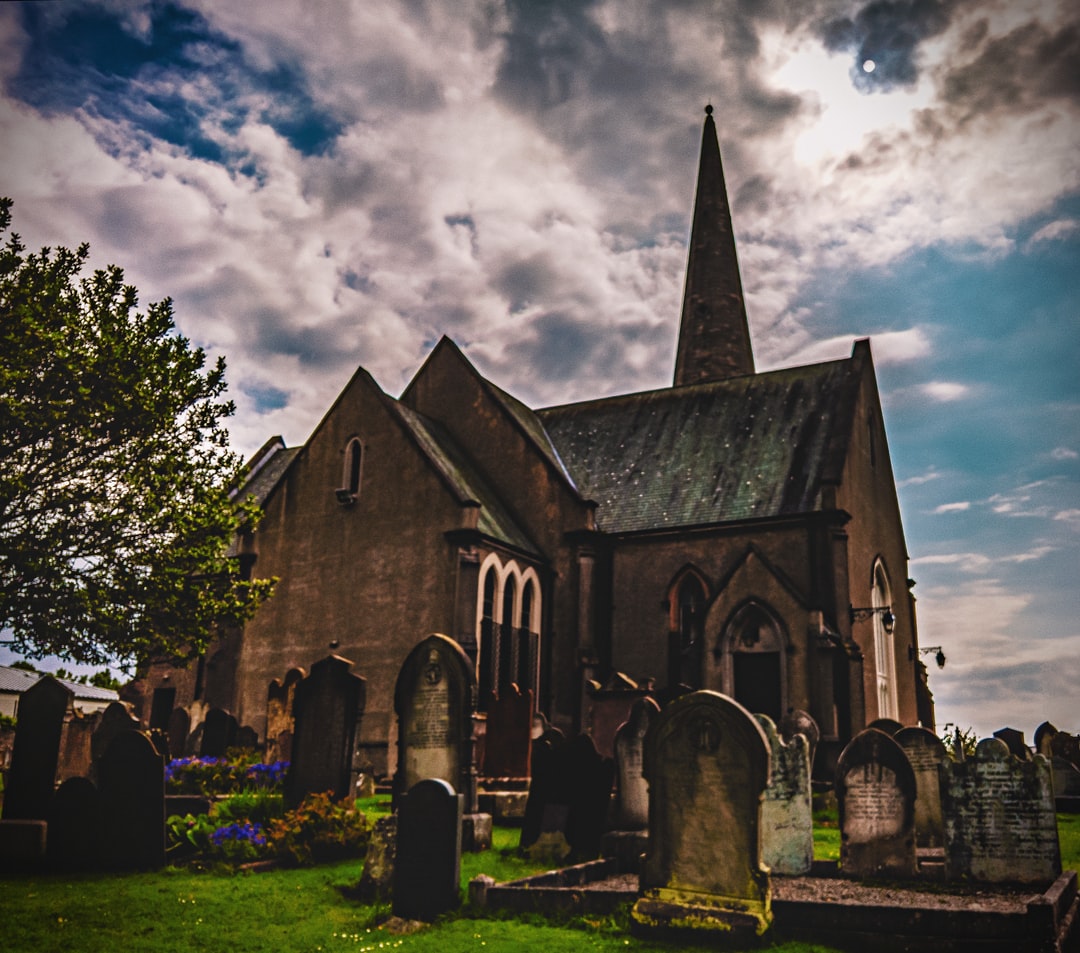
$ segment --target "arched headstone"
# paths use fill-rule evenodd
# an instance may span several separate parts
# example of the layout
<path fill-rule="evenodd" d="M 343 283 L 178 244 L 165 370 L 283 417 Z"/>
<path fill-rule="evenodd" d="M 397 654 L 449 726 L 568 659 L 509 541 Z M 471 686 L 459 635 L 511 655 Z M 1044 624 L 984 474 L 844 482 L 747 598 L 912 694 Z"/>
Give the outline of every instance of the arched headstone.
<path fill-rule="evenodd" d="M 113 738 L 98 765 L 98 784 L 103 822 L 104 857 L 107 866 L 119 870 L 156 869 L 165 864 L 165 827 L 164 760 L 147 735 L 139 731 L 130 730 L 119 733 Z"/>
<path fill-rule="evenodd" d="M 904 750 L 915 774 L 916 784 L 915 827 L 917 848 L 940 848 L 944 846 L 944 830 L 942 814 L 938 765 L 949 758 L 945 745 L 933 732 L 921 727 L 906 727 L 895 734 L 894 739 Z"/>
<path fill-rule="evenodd" d="M 56 783 L 64 719 L 73 702 L 74 693 L 50 675 L 45 675 L 21 695 L 11 763 L 5 785 L 3 811 L 3 820 L 43 820 Z"/>
<path fill-rule="evenodd" d="M 643 773 L 644 748 L 645 738 L 649 729 L 659 716 L 660 710 L 655 700 L 646 697 L 638 700 L 631 709 L 629 719 L 620 727 L 615 736 L 614 751 L 616 778 L 616 826 L 617 830 L 634 831 L 646 829 L 648 822 L 648 786 Z"/>
<path fill-rule="evenodd" d="M 445 780 L 425 779 L 413 786 L 402 799 L 398 813 L 396 855 L 394 863 L 392 908 L 394 915 L 406 919 L 431 921 L 459 905 L 463 800 Z"/>
<path fill-rule="evenodd" d="M 640 873 L 640 895 L 631 914 L 640 929 L 675 927 L 692 923 L 697 928 L 729 934 L 733 931 L 761 935 L 772 921 L 769 873 L 762 863 L 760 849 L 761 802 L 769 779 L 769 744 L 759 724 L 747 710 L 729 697 L 711 691 L 698 691 L 680 697 L 665 707 L 645 740 L 644 772 L 650 789 L 648 846 Z"/>

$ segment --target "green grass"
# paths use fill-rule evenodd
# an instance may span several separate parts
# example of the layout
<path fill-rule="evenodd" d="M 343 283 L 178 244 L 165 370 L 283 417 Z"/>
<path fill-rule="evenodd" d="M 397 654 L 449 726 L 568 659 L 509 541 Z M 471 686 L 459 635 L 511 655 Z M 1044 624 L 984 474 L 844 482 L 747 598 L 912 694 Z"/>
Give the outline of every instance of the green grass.
<path fill-rule="evenodd" d="M 1080 815 L 1072 814 L 1058 814 L 1057 816 L 1062 868 L 1080 871 Z"/>

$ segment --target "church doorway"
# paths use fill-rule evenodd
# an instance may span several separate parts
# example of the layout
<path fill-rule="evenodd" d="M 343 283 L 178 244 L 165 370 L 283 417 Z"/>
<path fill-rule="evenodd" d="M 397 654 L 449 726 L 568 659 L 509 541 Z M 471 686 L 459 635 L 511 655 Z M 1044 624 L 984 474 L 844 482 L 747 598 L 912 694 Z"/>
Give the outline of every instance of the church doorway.
<path fill-rule="evenodd" d="M 763 605 L 754 600 L 745 604 L 733 614 L 720 640 L 722 655 L 722 691 L 732 697 L 751 712 L 765 714 L 778 724 L 786 708 L 786 682 L 784 640 L 781 625 L 773 613 Z"/>

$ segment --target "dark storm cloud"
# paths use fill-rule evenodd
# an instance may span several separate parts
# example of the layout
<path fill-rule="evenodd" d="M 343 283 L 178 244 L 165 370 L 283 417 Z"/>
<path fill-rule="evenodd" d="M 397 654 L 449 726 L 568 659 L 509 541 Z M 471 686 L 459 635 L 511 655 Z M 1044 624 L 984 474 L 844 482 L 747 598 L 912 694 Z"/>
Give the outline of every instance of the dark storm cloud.
<path fill-rule="evenodd" d="M 898 87 L 914 85 L 918 77 L 917 58 L 921 42 L 942 32 L 949 23 L 953 13 L 963 0 L 875 0 L 852 17 L 833 18 L 822 24 L 821 33 L 825 48 L 833 52 L 855 52 L 850 74 L 856 87 L 865 92 L 886 91 Z M 874 63 L 872 71 L 866 71 L 863 64 Z"/>
<path fill-rule="evenodd" d="M 239 43 L 213 30 L 200 14 L 167 3 L 149 6 L 150 30 L 139 36 L 110 11 L 92 3 L 57 5 L 22 4 L 18 9 L 27 45 L 18 70 L 8 81 L 6 92 L 50 116 L 83 109 L 111 120 L 125 120 L 143 132 L 186 150 L 192 156 L 222 163 L 230 157 L 224 141 L 251 118 L 267 124 L 304 155 L 317 155 L 331 146 L 342 129 L 336 119 L 316 106 L 298 69 L 284 62 L 263 70 L 245 63 Z"/>
<path fill-rule="evenodd" d="M 959 114 L 962 121 L 1004 110 L 1014 112 L 1048 99 L 1061 98 L 1075 102 L 1080 100 L 1080 28 L 1074 22 L 1053 32 L 1038 22 L 1031 22 L 985 44 L 974 60 L 946 74 L 943 84 L 943 100 Z M 971 45 L 978 47 L 982 30 L 970 37 Z"/>
<path fill-rule="evenodd" d="M 542 300 L 558 289 L 560 277 L 548 254 L 534 256 L 528 259 L 513 262 L 499 269 L 492 279 L 492 284 L 508 301 L 509 309 L 512 313 L 521 311 L 537 300 Z"/>
<path fill-rule="evenodd" d="M 528 335 L 507 349 L 513 359 L 522 362 L 521 366 L 530 368 L 535 375 L 551 380 L 565 381 L 588 375 L 588 368 L 593 362 L 604 341 L 604 331 L 594 324 L 575 319 L 563 313 L 551 312 L 530 321 Z"/>

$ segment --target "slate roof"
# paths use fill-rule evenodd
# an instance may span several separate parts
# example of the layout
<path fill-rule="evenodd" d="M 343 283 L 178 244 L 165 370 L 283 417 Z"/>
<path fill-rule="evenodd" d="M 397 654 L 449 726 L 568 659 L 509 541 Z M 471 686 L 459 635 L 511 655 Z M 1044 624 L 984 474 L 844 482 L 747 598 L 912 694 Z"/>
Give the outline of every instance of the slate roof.
<path fill-rule="evenodd" d="M 269 439 L 259 451 L 248 461 L 247 474 L 237 493 L 242 493 L 246 496 L 253 496 L 258 504 L 262 506 L 285 473 L 292 462 L 302 449 L 302 447 L 287 448 L 279 435 Z"/>
<path fill-rule="evenodd" d="M 4 666 L 0 666 L 0 692 L 21 694 L 34 685 L 42 678 L 41 674 Z M 100 701 L 113 701 L 119 698 L 118 693 L 114 690 L 101 688 L 93 685 L 89 685 L 64 679 L 58 679 L 61 684 L 73 691 L 77 699 Z"/>
<path fill-rule="evenodd" d="M 470 462 L 447 431 L 443 427 L 397 401 L 392 401 L 392 406 L 425 453 L 462 501 L 471 500 L 481 505 L 477 529 L 484 535 L 536 556 L 539 551 L 502 505 L 496 493 Z"/>
<path fill-rule="evenodd" d="M 545 409 L 536 412 L 581 492 L 598 503 L 597 524 L 602 531 L 617 533 L 691 526 L 809 512 L 816 508 L 822 481 L 838 478 L 848 442 L 862 362 L 855 358 L 740 377 L 712 383 L 673 388 Z"/>

